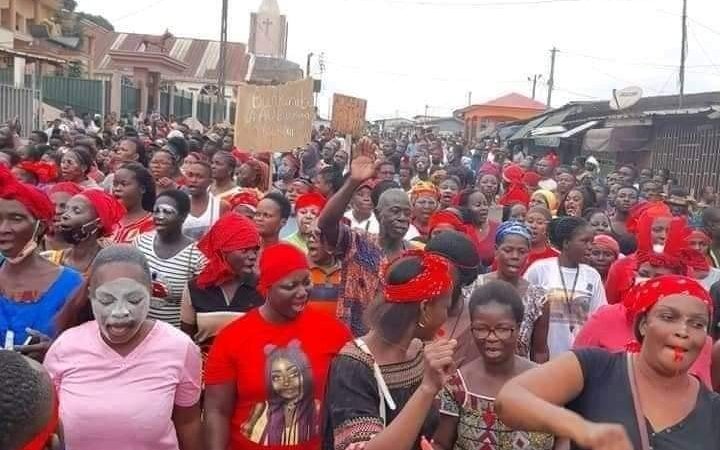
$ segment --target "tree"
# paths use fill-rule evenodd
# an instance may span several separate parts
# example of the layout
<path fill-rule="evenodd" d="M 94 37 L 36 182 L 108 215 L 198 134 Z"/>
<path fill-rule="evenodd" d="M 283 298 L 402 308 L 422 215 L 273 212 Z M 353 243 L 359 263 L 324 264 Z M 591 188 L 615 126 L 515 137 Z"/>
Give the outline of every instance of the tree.
<path fill-rule="evenodd" d="M 63 9 L 64 9 L 71 12 L 75 11 L 77 4 L 76 0 L 63 0 Z"/>
<path fill-rule="evenodd" d="M 114 27 L 107 19 L 102 16 L 81 12 L 77 12 L 78 19 L 85 19 L 94 23 L 101 27 L 102 27 L 110 31 L 114 31 Z M 73 1 L 75 0 L 70 0 Z"/>

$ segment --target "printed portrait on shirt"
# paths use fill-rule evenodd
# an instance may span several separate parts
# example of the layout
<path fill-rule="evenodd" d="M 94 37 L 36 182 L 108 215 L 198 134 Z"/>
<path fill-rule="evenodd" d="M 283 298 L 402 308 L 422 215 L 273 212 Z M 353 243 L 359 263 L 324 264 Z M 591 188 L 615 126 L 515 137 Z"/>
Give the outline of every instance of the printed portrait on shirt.
<path fill-rule="evenodd" d="M 591 294 L 593 291 L 593 285 L 588 283 L 583 288 L 579 288 L 573 291 L 569 289 L 567 291 L 561 288 L 550 289 L 547 293 L 547 297 L 550 307 L 550 319 L 558 322 L 569 322 L 577 325 L 581 325 L 585 322 L 590 312 Z"/>
<path fill-rule="evenodd" d="M 318 436 L 320 423 L 319 415 L 320 403 L 315 398 L 314 385 L 310 363 L 299 342 L 291 341 L 286 348 L 270 345 L 266 347 L 265 380 L 267 398 L 265 402 L 255 405 L 243 427 L 243 433 L 253 442 L 263 445 L 295 445 L 304 443 Z"/>

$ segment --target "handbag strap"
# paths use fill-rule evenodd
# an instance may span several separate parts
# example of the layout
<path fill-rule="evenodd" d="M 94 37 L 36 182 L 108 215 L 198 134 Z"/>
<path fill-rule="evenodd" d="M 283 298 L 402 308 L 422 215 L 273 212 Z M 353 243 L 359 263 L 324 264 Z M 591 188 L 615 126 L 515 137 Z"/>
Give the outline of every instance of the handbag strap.
<path fill-rule="evenodd" d="M 386 408 L 388 407 L 394 411 L 397 407 L 387 386 L 382 375 L 381 369 L 375 360 L 369 348 L 362 338 L 356 338 L 354 341 L 357 346 L 365 353 L 373 359 L 373 371 L 375 380 L 378 387 L 379 403 L 379 412 L 384 425 L 387 425 L 387 413 Z"/>
<path fill-rule="evenodd" d="M 636 418 L 638 425 L 638 429 L 640 436 L 641 446 L 641 450 L 651 450 L 649 442 L 649 436 L 647 426 L 647 422 L 640 403 L 634 367 L 632 354 L 627 353 L 627 368 L 630 387 Z"/>

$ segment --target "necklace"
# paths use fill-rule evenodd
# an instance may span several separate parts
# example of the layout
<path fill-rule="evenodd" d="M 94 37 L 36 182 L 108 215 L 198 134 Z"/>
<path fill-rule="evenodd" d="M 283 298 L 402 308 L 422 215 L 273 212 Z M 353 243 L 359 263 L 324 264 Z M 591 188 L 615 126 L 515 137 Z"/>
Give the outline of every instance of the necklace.
<path fill-rule="evenodd" d="M 559 258 L 558 259 L 558 268 L 564 294 L 565 299 L 565 303 L 567 310 L 570 330 L 571 334 L 574 333 L 575 327 L 573 323 L 572 325 L 571 318 L 572 308 L 570 303 L 574 297 L 578 280 L 579 278 L 580 266 L 578 266 L 570 293 L 568 293 L 567 286 L 564 277 L 562 269 Z"/>

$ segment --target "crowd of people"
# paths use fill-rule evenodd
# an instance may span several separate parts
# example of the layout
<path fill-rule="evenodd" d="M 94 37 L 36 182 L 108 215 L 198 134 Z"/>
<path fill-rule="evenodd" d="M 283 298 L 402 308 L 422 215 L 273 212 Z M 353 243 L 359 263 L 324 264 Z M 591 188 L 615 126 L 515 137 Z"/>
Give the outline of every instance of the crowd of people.
<path fill-rule="evenodd" d="M 368 133 L 350 147 L 329 128 L 317 129 L 306 147 L 282 153 L 258 153 L 236 147 L 229 123 L 202 130 L 156 115 L 124 124 L 113 117 L 80 120 L 68 109 L 60 120 L 22 140 L 12 124 L 0 129 L 0 449 L 235 450 L 551 450 L 709 450 L 720 442 L 720 270 L 720 208 L 712 186 L 704 189 L 697 201 L 666 172 L 625 164 L 602 168 L 596 159 L 548 153 L 534 156 L 498 145 L 481 145 L 424 131 L 409 135 Z"/>

